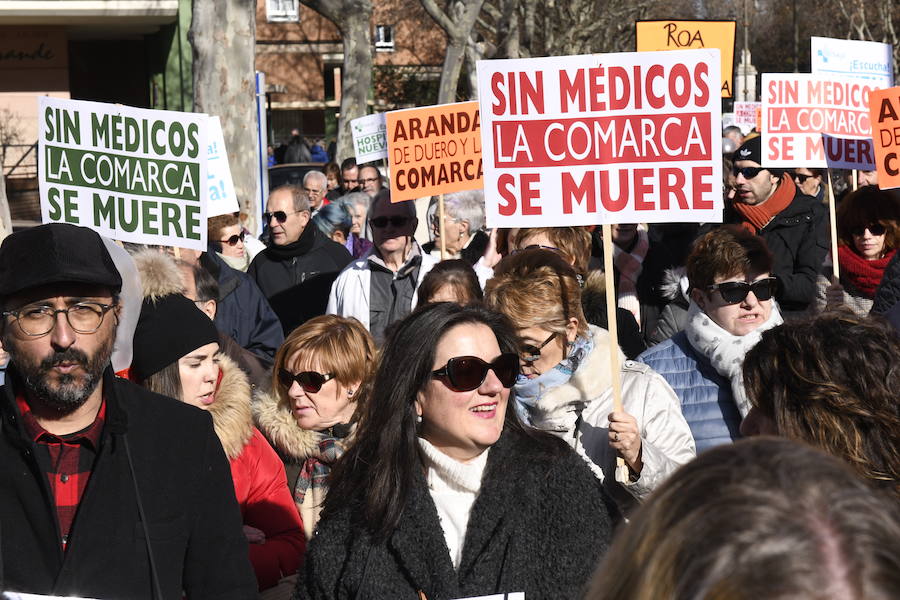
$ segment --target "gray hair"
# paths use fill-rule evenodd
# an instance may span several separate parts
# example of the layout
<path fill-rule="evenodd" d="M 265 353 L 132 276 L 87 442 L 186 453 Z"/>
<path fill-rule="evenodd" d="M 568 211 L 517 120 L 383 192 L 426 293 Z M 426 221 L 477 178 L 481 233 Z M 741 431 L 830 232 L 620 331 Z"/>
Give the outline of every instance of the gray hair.
<path fill-rule="evenodd" d="M 317 170 L 309 170 L 304 176 L 302 181 L 303 185 L 307 184 L 308 180 L 313 179 L 318 179 L 321 184 L 322 184 L 323 188 L 327 186 L 327 179 L 326 175 L 322 172 Z"/>
<path fill-rule="evenodd" d="M 309 200 L 309 196 L 305 190 L 299 186 L 287 184 L 278 187 L 270 191 L 269 198 L 277 192 L 286 191 L 290 192 L 292 197 L 292 201 L 294 212 L 310 211 Z"/>
<path fill-rule="evenodd" d="M 446 214 L 452 218 L 469 224 L 469 230 L 470 234 L 482 229 L 485 224 L 485 204 L 483 190 L 469 190 L 447 194 L 446 193 L 444 201 Z"/>
<path fill-rule="evenodd" d="M 337 201 L 342 203 L 349 208 L 351 206 L 364 206 L 368 209 L 372 199 L 368 193 L 362 192 L 351 192 L 344 195 L 337 199 Z"/>

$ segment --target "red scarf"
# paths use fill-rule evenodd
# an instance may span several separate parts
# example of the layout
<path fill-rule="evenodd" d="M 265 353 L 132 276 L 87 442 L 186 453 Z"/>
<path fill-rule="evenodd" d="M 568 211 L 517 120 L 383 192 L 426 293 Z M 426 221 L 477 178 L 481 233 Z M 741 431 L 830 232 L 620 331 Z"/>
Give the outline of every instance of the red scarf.
<path fill-rule="evenodd" d="M 889 251 L 883 258 L 872 260 L 867 260 L 855 252 L 847 246 L 838 246 L 838 256 L 842 279 L 846 279 L 850 283 L 865 297 L 874 300 L 875 292 L 882 279 L 885 269 L 897 250 Z"/>
<path fill-rule="evenodd" d="M 783 176 L 773 195 L 761 204 L 753 205 L 737 202 L 732 205 L 742 216 L 744 220 L 742 226 L 756 234 L 776 216 L 790 205 L 795 195 L 796 187 L 790 177 Z"/>

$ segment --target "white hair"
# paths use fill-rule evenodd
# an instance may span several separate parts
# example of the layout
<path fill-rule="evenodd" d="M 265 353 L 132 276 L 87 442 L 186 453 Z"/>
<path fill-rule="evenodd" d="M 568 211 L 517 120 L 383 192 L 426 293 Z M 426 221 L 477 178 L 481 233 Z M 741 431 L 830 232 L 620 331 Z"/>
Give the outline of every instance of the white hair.
<path fill-rule="evenodd" d="M 322 172 L 317 170 L 310 170 L 304 175 L 302 183 L 305 185 L 309 179 L 316 178 L 323 186 L 327 186 L 327 179 L 326 175 Z"/>
<path fill-rule="evenodd" d="M 482 229 L 485 224 L 485 204 L 483 190 L 468 190 L 466 191 L 456 192 L 444 195 L 445 213 L 455 220 L 466 222 L 469 224 L 469 230 L 470 234 Z"/>

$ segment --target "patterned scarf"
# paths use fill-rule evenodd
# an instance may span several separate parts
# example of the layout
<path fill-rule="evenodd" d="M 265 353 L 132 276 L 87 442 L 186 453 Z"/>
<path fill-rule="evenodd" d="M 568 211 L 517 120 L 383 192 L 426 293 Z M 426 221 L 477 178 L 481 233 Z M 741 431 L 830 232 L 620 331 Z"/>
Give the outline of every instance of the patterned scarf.
<path fill-rule="evenodd" d="M 753 205 L 737 202 L 733 204 L 734 209 L 741 214 L 744 220 L 741 226 L 756 234 L 761 230 L 776 216 L 790 205 L 795 195 L 796 187 L 791 178 L 787 176 L 783 176 L 773 195 L 761 204 Z"/>
<path fill-rule="evenodd" d="M 846 278 L 865 298 L 874 299 L 876 290 L 882 279 L 886 268 L 896 251 L 892 250 L 881 259 L 867 260 L 846 246 L 839 246 L 838 255 L 842 278 Z"/>
<path fill-rule="evenodd" d="M 317 456 L 312 456 L 306 459 L 301 468 L 294 491 L 294 499 L 298 505 L 302 504 L 308 489 L 323 489 L 327 487 L 326 482 L 332 466 L 343 454 L 347 447 L 347 437 L 353 427 L 349 424 L 339 424 L 319 433 L 320 439 L 318 443 L 319 452 Z"/>
<path fill-rule="evenodd" d="M 640 313 L 640 304 L 637 297 L 636 284 L 642 270 L 642 265 L 649 248 L 648 232 L 640 226 L 637 230 L 637 239 L 631 251 L 626 251 L 614 244 L 614 264 L 619 273 L 617 296 L 617 305 L 627 310 L 633 314 L 637 323 L 641 324 Z"/>
<path fill-rule="evenodd" d="M 539 410 L 537 405 L 545 390 L 552 389 L 567 383 L 573 374 L 593 349 L 594 344 L 592 338 L 578 336 L 570 346 L 567 355 L 562 361 L 550 370 L 532 379 L 520 374 L 514 387 L 515 395 L 515 408 L 520 421 L 528 425 L 533 425 Z"/>

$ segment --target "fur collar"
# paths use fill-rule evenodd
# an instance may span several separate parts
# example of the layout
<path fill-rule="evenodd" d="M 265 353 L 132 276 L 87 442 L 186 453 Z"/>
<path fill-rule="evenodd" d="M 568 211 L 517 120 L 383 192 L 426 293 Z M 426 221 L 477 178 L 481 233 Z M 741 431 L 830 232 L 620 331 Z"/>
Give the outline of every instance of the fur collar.
<path fill-rule="evenodd" d="M 277 392 L 267 393 L 263 392 L 256 395 L 252 404 L 252 413 L 257 426 L 267 439 L 284 459 L 297 463 L 318 455 L 320 435 L 316 432 L 300 428 L 292 414 L 290 405 L 277 397 Z"/>
<path fill-rule="evenodd" d="M 542 394 L 535 406 L 539 412 L 548 416 L 557 415 L 567 407 L 575 405 L 584 406 L 603 395 L 612 385 L 609 350 L 609 333 L 605 330 L 592 325 L 590 331 L 594 345 L 593 349 L 583 361 L 580 366 L 566 383 L 548 390 Z M 619 364 L 623 364 L 626 359 L 623 353 L 619 350 Z"/>
<path fill-rule="evenodd" d="M 207 408 L 212 418 L 215 431 L 229 460 L 233 460 L 239 456 L 251 438 L 254 430 L 250 403 L 251 392 L 248 379 L 238 366 L 222 352 L 218 355 L 222 376 L 216 395 L 216 401 Z"/>
<path fill-rule="evenodd" d="M 139 274 L 144 298 L 155 301 L 162 297 L 172 294 L 182 294 L 184 290 L 180 270 L 173 258 L 159 251 L 147 249 L 135 253 L 132 257 Z"/>
<path fill-rule="evenodd" d="M 676 300 L 683 299 L 685 302 L 689 300 L 685 294 L 684 290 L 681 285 L 681 279 L 686 276 L 686 267 L 680 266 L 664 270 L 662 281 L 659 287 L 660 295 L 666 300 L 670 302 Z"/>

